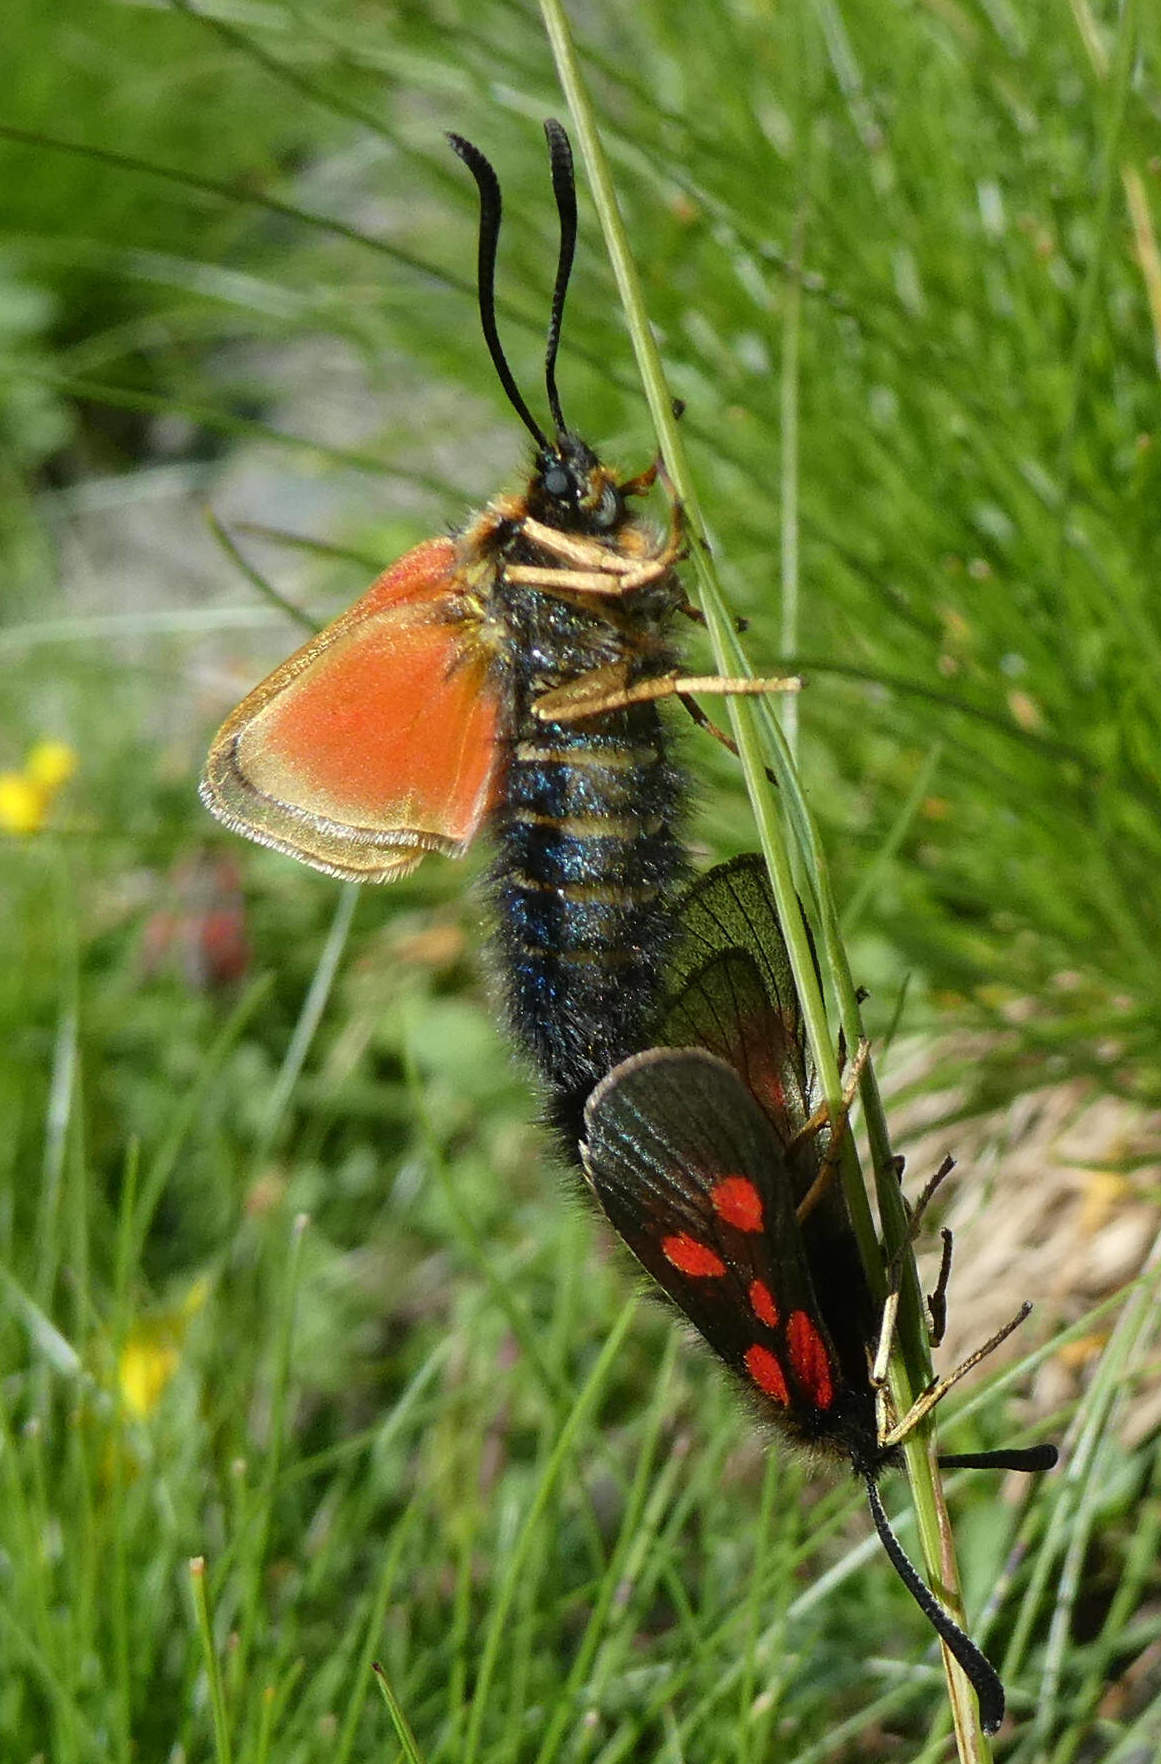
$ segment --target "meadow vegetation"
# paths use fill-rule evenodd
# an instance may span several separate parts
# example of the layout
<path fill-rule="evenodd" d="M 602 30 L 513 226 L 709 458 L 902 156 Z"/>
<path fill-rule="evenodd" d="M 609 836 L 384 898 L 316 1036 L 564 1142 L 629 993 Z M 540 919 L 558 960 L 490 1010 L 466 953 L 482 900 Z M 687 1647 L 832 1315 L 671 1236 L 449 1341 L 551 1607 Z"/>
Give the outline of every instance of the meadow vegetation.
<path fill-rule="evenodd" d="M 529 1082 L 494 1026 L 480 953 L 479 854 L 358 895 L 215 829 L 195 799 L 205 742 L 236 697 L 301 638 L 262 590 L 270 581 L 319 620 L 347 604 L 385 561 L 521 474 L 524 442 L 487 365 L 474 305 L 475 195 L 441 137 L 451 127 L 483 145 L 505 184 L 500 316 L 521 383 L 536 387 L 556 239 L 539 122 L 562 105 L 538 13 L 515 0 L 171 6 L 17 2 L 8 9 L 0 141 L 0 1323 L 0 1755 L 10 1760 L 566 1764 L 946 1757 L 946 1710 L 930 1636 L 866 1536 L 859 1489 L 767 1450 L 718 1372 L 636 1288 L 633 1272 L 557 1172 Z M 1024 1105 L 1049 1085 L 1123 1102 L 1126 1138 L 1101 1163 L 1152 1204 L 1161 1085 L 1161 444 L 1157 424 L 1161 336 L 1161 12 L 1139 1 L 919 0 L 596 2 L 573 19 L 722 575 L 756 670 L 802 669 L 796 746 L 876 1043 L 910 1050 L 891 1110 L 938 1097 L 941 1122 Z M 1014 1722 L 998 1743 L 1013 1761 L 1145 1758 L 1161 1731 L 1156 1621 L 1161 1484 L 1152 1429 L 1121 1424 L 1156 1349 L 1148 1269 L 1139 1287 L 1071 1331 L 1092 1348 L 1081 1397 L 1038 1429 L 1068 1443 L 1070 1468 L 1021 1501 L 964 1478 L 952 1501 L 972 1631 L 1004 1671 Z M 582 187 L 582 238 L 560 365 L 566 411 L 607 457 L 644 466 L 654 446 L 599 234 Z M 754 845 L 735 761 L 691 731 L 698 862 Z M 980 1373 L 947 1440 L 956 1450 L 1021 1440 L 1029 1366 L 1003 1383 Z M 1002 1167 L 988 1217 L 1004 1232 Z"/>

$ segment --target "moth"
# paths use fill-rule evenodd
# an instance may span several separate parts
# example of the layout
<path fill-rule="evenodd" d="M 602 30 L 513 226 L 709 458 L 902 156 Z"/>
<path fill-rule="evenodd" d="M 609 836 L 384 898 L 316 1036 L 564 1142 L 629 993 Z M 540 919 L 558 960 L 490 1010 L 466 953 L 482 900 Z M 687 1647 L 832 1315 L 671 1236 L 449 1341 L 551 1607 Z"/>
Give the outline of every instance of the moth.
<path fill-rule="evenodd" d="M 765 1421 L 800 1447 L 849 1466 L 864 1483 L 874 1524 L 894 1568 L 976 1690 L 984 1730 L 994 1732 L 1004 1716 L 1004 1692 L 994 1668 L 922 1581 L 890 1528 L 877 1488 L 879 1474 L 899 1462 L 899 1443 L 943 1393 L 1020 1321 L 1026 1312 L 932 1391 L 898 1425 L 884 1425 L 882 1395 L 873 1371 L 881 1325 L 834 1167 L 841 1124 L 825 1119 L 784 937 L 761 858 L 747 856 L 719 866 L 692 886 L 676 910 L 680 928 L 672 958 L 672 997 L 662 1013 L 658 1044 L 620 1063 L 597 1087 L 586 1105 L 582 1163 L 601 1208 L 634 1256 L 733 1373 Z M 1055 1447 L 942 1457 L 946 1467 L 1047 1469 L 1056 1461 Z"/>
<path fill-rule="evenodd" d="M 587 1094 L 615 1063 L 644 1044 L 661 988 L 672 923 L 668 897 L 684 866 L 682 831 L 689 788 L 659 701 L 676 696 L 698 715 L 693 690 L 775 690 L 798 682 L 700 679 L 680 675 L 674 626 L 689 607 L 676 570 L 685 545 L 677 503 L 659 528 L 636 505 L 658 478 L 655 466 L 628 478 L 606 465 L 565 419 L 555 376 L 561 325 L 578 230 L 572 148 L 559 121 L 545 123 L 561 238 L 544 361 L 549 428 L 538 423 L 517 385 L 498 336 L 493 289 L 503 200 L 494 168 L 476 146 L 454 134 L 448 140 L 475 180 L 480 198 L 478 289 L 482 332 L 505 394 L 535 444 L 531 470 L 522 488 L 496 497 L 457 534 L 426 540 L 389 567 L 351 608 L 277 668 L 231 713 L 212 743 L 201 785 L 202 801 L 227 827 L 328 873 L 354 881 L 387 882 L 408 875 L 429 851 L 458 858 L 484 828 L 495 851 L 490 876 L 495 960 L 508 1024 L 540 1069 L 565 1143 L 575 1148 Z"/>

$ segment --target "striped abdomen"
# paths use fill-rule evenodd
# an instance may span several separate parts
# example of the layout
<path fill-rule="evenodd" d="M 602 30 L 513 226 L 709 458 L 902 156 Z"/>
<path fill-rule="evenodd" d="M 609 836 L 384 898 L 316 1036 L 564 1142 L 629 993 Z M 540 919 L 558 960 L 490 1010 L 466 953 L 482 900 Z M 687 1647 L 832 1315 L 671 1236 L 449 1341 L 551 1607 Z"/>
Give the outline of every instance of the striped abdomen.
<path fill-rule="evenodd" d="M 620 1060 L 646 1045 L 662 983 L 670 929 L 667 894 L 683 863 L 675 826 L 684 795 L 681 776 L 668 757 L 666 731 L 654 705 L 643 705 L 566 725 L 529 721 L 513 741 L 502 796 L 493 819 L 498 850 L 492 878 L 498 918 L 497 939 L 511 1030 L 532 1055 L 551 1091 L 553 1117 L 572 1153 L 580 1134 L 584 1101 L 595 1084 Z"/>

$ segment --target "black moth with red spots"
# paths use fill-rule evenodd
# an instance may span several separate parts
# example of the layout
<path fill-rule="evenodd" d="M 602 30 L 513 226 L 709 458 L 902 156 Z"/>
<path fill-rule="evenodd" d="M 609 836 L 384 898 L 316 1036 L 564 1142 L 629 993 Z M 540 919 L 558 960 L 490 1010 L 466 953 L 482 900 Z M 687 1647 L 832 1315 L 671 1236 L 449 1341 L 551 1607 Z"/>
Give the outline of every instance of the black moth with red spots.
<path fill-rule="evenodd" d="M 797 1210 L 821 1172 L 830 1140 L 829 1128 L 799 1137 L 817 1105 L 817 1082 L 781 928 L 761 860 L 749 855 L 719 866 L 691 887 L 680 906 L 672 993 L 655 1046 L 620 1063 L 595 1090 L 587 1103 L 582 1160 L 592 1187 L 615 1229 L 647 1271 L 736 1375 L 761 1412 L 796 1443 L 846 1461 L 865 1483 L 876 1529 L 894 1567 L 976 1689 L 984 1730 L 995 1731 L 1004 1715 L 1003 1687 L 990 1664 L 926 1587 L 891 1532 L 877 1492 L 876 1477 L 899 1453 L 880 1444 L 870 1366 L 880 1324 L 838 1181 L 825 1185 L 800 1222 Z M 1052 1448 L 955 1459 L 964 1465 L 1043 1469 L 1056 1460 Z"/>
<path fill-rule="evenodd" d="M 635 1255 L 776 1422 L 797 1441 L 849 1461 L 862 1473 L 882 1466 L 866 1352 L 879 1324 L 838 1182 L 830 1184 L 801 1225 L 795 1211 L 817 1177 L 829 1143 L 828 1128 L 798 1140 L 818 1101 L 816 1079 L 782 933 L 761 860 L 749 855 L 717 867 L 688 890 L 679 907 L 671 1002 L 664 1011 L 657 1046 L 621 1063 L 594 1092 L 587 1107 L 585 1162 L 601 1206 Z"/>
<path fill-rule="evenodd" d="M 622 1063 L 594 1093 L 589 1105 L 586 1159 L 598 1197 L 612 1223 L 646 1268 L 779 1425 L 800 1443 L 836 1452 L 863 1471 L 879 1467 L 874 1400 L 866 1371 L 866 1335 L 859 1341 L 860 1360 L 846 1367 L 814 1286 L 798 1223 L 785 1146 L 732 1067 L 701 1048 L 655 1048 Z M 823 1289 L 843 1326 L 851 1309 L 861 1312 L 863 1293 L 844 1284 L 839 1300 L 829 1279 Z"/>

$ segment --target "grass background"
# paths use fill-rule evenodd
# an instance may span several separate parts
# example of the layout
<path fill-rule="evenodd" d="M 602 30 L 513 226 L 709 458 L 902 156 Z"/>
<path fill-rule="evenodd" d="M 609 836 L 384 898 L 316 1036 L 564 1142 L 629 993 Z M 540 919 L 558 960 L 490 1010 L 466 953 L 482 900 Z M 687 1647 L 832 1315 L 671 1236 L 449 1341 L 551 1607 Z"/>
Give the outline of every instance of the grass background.
<path fill-rule="evenodd" d="M 524 1075 L 492 1027 L 479 955 L 478 856 L 358 897 L 210 829 L 192 791 L 206 739 L 231 702 L 298 639 L 207 531 L 207 501 L 259 570 L 321 618 L 347 604 L 381 563 L 519 474 L 523 443 L 488 369 L 474 310 L 474 194 L 439 131 L 478 139 L 504 179 L 503 326 L 521 382 L 535 388 L 556 244 L 538 121 L 560 104 L 538 16 L 522 5 L 148 7 L 16 1 L 0 113 L 0 523 L 4 549 L 0 767 L 47 735 L 69 741 L 81 763 L 39 832 L 0 847 L 0 1092 L 7 1129 L 0 1144 L 0 1752 L 15 1759 L 348 1759 L 407 1755 L 368 1669 L 380 1659 L 424 1760 L 733 1760 L 944 1756 L 939 1680 L 919 1617 L 865 1541 L 856 1492 L 765 1451 L 719 1378 L 651 1306 L 629 1313 L 633 1276 L 554 1174 Z M 800 751 L 877 1036 L 938 1037 L 944 1115 L 1017 1104 L 1061 1082 L 1150 1111 L 1159 1104 L 1158 523 L 1158 14 L 1139 4 L 642 3 L 575 15 L 620 191 L 724 575 L 757 667 L 801 662 Z M 1000 1740 L 1010 1758 L 1136 1758 L 1158 1745 L 1156 1460 L 1150 1437 L 1122 1445 L 1116 1406 L 1153 1349 L 1146 1291 L 1094 1324 L 1109 1336 L 1068 1429 L 1072 1464 L 1024 1514 L 978 1477 L 954 1501 L 973 1630 L 1004 1669 L 1018 1726 Z M 566 412 L 608 457 L 636 466 L 652 443 L 585 193 L 561 373 Z M 241 875 L 250 959 L 229 984 L 208 983 L 196 852 L 230 853 Z M 692 735 L 698 849 L 713 858 L 753 844 L 736 767 Z M 1014 1438 L 1023 1416 L 992 1390 L 954 1443 Z M 1153 1197 L 1155 1117 L 1129 1113 L 1134 1149 L 1107 1153 Z"/>

